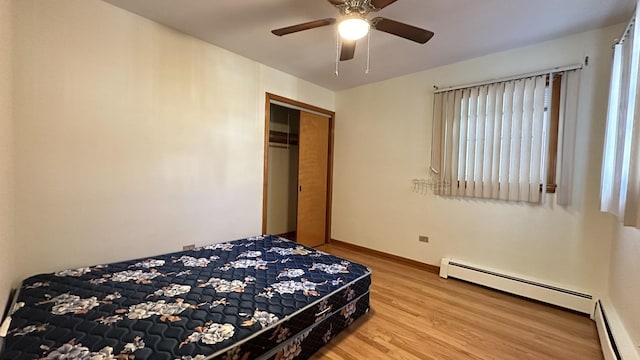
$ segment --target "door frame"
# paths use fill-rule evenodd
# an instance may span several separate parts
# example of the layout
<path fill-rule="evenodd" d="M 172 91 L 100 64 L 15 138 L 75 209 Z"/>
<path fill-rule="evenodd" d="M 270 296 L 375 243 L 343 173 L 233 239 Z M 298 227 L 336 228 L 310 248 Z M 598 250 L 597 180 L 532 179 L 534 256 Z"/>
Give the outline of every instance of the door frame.
<path fill-rule="evenodd" d="M 262 233 L 266 235 L 267 227 L 268 193 L 268 164 L 269 142 L 270 120 L 270 109 L 272 101 L 286 106 L 288 105 L 292 108 L 321 114 L 327 117 L 329 122 L 329 136 L 328 153 L 327 176 L 326 220 L 325 237 L 325 243 L 329 243 L 331 235 L 331 220 L 333 176 L 334 127 L 335 123 L 335 112 L 267 92 L 266 91 L 265 112 L 264 145 L 263 180 L 263 193 L 262 216 Z"/>

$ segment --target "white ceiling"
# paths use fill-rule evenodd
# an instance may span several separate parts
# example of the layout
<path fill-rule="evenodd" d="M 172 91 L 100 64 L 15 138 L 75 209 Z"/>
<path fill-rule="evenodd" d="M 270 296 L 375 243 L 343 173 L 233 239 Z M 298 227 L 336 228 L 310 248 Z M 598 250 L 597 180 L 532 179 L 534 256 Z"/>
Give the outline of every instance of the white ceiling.
<path fill-rule="evenodd" d="M 338 16 L 337 10 L 325 0 L 104 0 L 112 4 L 259 62 L 332 90 L 341 90 L 488 54 L 627 21 L 631 17 L 636 0 L 401 0 L 374 14 L 434 31 L 436 35 L 427 44 L 422 45 L 375 30 L 371 38 L 371 72 L 365 75 L 366 55 L 366 38 L 358 41 L 354 60 L 340 62 L 340 76 L 334 76 L 336 51 L 335 27 L 328 26 L 279 37 L 272 34 L 269 30 L 314 20 Z"/>

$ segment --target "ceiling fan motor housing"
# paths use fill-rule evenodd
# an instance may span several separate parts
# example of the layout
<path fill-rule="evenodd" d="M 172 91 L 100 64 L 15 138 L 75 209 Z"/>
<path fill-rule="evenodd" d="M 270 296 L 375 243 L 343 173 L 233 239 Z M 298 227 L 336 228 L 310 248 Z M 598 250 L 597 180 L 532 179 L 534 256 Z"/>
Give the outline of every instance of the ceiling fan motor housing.
<path fill-rule="evenodd" d="M 333 3 L 340 11 L 341 15 L 346 16 L 354 16 L 366 17 L 370 13 L 378 10 L 371 2 L 371 0 L 347 0 L 342 3 L 338 4 Z"/>

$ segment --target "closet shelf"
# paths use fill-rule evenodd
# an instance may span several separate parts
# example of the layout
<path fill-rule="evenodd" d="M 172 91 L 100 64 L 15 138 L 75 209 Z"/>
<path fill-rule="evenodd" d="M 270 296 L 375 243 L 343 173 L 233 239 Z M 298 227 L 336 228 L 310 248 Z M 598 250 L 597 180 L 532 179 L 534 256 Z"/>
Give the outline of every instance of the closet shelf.
<path fill-rule="evenodd" d="M 291 134 L 286 132 L 276 131 L 271 130 L 269 133 L 269 143 L 281 144 L 290 145 L 299 145 L 299 134 Z"/>

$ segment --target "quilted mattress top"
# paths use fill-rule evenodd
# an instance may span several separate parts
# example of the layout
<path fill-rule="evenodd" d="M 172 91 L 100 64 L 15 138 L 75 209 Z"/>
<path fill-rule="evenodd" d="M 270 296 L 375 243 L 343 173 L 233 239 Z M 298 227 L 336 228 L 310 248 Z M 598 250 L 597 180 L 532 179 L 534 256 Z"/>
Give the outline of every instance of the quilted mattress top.
<path fill-rule="evenodd" d="M 223 352 L 235 344 L 273 327 L 291 315 L 370 273 L 366 267 L 275 236 L 266 235 L 201 247 L 193 250 L 110 264 L 86 267 L 33 276 L 23 281 L 13 310 L 12 319 L 0 359 L 204 359 Z"/>

